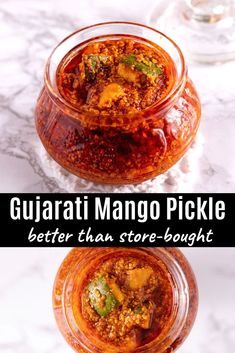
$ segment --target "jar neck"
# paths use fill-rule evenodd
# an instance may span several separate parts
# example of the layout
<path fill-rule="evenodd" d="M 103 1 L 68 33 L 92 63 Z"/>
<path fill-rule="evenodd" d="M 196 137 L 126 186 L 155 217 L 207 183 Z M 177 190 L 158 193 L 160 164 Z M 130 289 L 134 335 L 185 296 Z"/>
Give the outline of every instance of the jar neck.
<path fill-rule="evenodd" d="M 173 293 L 173 298 L 172 313 L 170 318 L 171 326 L 159 342 L 157 338 L 145 345 L 136 348 L 135 353 L 153 353 L 153 349 L 154 347 L 154 352 L 163 353 L 174 343 L 182 330 L 185 324 L 187 318 L 189 307 L 189 289 L 187 279 L 184 272 L 174 256 L 165 248 L 141 248 L 137 250 L 133 249 L 128 249 L 129 253 L 137 254 L 140 253 L 156 258 L 162 262 L 171 277 L 174 288 Z M 87 352 L 96 353 L 104 352 L 103 349 L 92 340 L 92 336 L 88 337 L 83 331 L 82 327 L 79 327 L 74 315 L 72 294 L 74 290 L 74 283 L 78 282 L 77 273 L 81 274 L 80 279 L 84 278 L 86 271 L 88 271 L 95 268 L 97 263 L 104 258 L 106 254 L 110 254 L 110 249 L 101 248 L 103 249 L 92 249 L 87 254 L 85 259 L 81 259 L 70 271 L 65 282 L 63 294 L 63 310 L 70 332 L 79 345 L 81 345 Z M 126 351 L 119 348 L 116 351 L 114 347 L 105 349 L 105 353 L 125 352 Z M 127 250 L 121 248 L 120 251 L 125 251 Z M 115 254 L 117 254 L 117 250 L 115 250 Z"/>

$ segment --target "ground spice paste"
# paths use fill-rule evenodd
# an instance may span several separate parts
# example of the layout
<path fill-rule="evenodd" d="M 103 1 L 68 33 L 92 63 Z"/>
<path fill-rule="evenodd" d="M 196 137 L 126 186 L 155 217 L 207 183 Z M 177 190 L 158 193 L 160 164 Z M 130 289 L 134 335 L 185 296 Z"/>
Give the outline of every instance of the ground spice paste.
<path fill-rule="evenodd" d="M 132 349 L 146 344 L 160 335 L 166 323 L 169 319 L 172 309 L 172 284 L 169 277 L 160 267 L 157 267 L 140 258 L 131 257 L 130 256 L 113 258 L 105 261 L 95 273 L 91 274 L 91 277 L 85 286 L 82 296 L 82 313 L 94 335 L 98 335 L 100 339 L 107 343 Z"/>
<path fill-rule="evenodd" d="M 124 114 L 131 113 L 145 109 L 166 96 L 173 84 L 175 75 L 174 64 L 167 53 L 156 46 L 150 46 L 141 41 L 141 42 L 132 39 L 108 40 L 91 43 L 81 49 L 68 54 L 57 69 L 57 84 L 60 94 L 71 103 L 85 111 L 103 115 L 112 114 Z"/>
<path fill-rule="evenodd" d="M 71 172 L 83 178 L 102 183 L 119 184 L 136 183 L 153 177 L 164 172 L 180 159 L 192 143 L 199 124 L 200 116 L 200 104 L 194 86 L 188 78 L 182 90 L 169 104 L 172 98 L 171 93 L 178 79 L 178 75 L 175 64 L 168 53 L 156 44 L 139 37 L 129 36 L 100 37 L 79 45 L 68 52 L 57 66 L 55 78 L 57 98 L 53 98 L 46 85 L 39 98 L 36 110 L 36 127 L 43 144 L 51 156 L 61 165 Z M 159 112 L 159 104 L 162 104 L 161 112 Z"/>

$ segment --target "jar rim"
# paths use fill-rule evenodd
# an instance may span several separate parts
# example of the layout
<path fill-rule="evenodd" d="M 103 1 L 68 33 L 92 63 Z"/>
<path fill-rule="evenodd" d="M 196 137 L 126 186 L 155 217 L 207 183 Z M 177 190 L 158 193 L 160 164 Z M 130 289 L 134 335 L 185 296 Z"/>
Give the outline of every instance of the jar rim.
<path fill-rule="evenodd" d="M 100 115 L 97 113 L 85 112 L 80 108 L 72 104 L 64 98 L 54 89 L 50 76 L 50 71 L 51 61 L 56 52 L 60 49 L 61 45 L 62 45 L 77 34 L 81 34 L 87 30 L 111 25 L 124 25 L 138 27 L 149 30 L 159 35 L 169 42 L 176 50 L 179 56 L 181 67 L 181 71 L 178 78 L 173 86 L 169 91 L 166 96 L 159 100 L 158 100 L 151 105 L 140 111 L 136 112 L 131 112 L 124 115 L 129 117 L 144 116 L 148 116 L 148 113 L 157 111 L 159 113 L 167 109 L 175 100 L 184 88 L 186 81 L 187 72 L 187 68 L 183 54 L 181 50 L 177 44 L 170 38 L 166 35 L 156 29 L 146 25 L 138 23 L 125 21 L 110 21 L 108 22 L 103 22 L 84 27 L 81 28 L 73 32 L 62 40 L 53 50 L 50 55 L 47 61 L 45 69 L 44 78 L 45 85 L 55 103 L 55 104 L 64 106 L 69 111 L 77 117 L 77 114 L 84 115 L 88 117 L 97 117 Z M 114 118 L 118 118 L 120 116 L 124 116 L 121 114 L 113 114 Z M 89 42 L 96 37 L 92 37 L 88 40 L 83 42 Z M 111 33 L 114 35 L 122 35 L 122 33 Z"/>

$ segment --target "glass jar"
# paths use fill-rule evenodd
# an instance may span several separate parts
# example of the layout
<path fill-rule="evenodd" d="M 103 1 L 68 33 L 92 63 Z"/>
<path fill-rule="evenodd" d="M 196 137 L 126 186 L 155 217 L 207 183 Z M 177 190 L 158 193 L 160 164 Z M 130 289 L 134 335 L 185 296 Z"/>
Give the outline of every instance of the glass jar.
<path fill-rule="evenodd" d="M 56 320 L 60 330 L 64 337 L 72 348 L 77 352 L 89 353 L 128 353 L 132 352 L 139 353 L 163 353 L 174 352 L 182 343 L 190 332 L 196 316 L 198 303 L 198 292 L 195 277 L 189 264 L 181 252 L 175 248 L 74 248 L 68 255 L 63 262 L 57 274 L 54 285 L 53 294 L 53 306 Z M 95 271 L 107 258 L 112 259 L 125 256 L 130 256 L 138 258 L 145 257 L 147 261 L 155 261 L 163 268 L 171 282 L 173 297 L 172 311 L 168 320 L 164 323 L 164 327 L 161 334 L 149 342 L 132 350 L 122 346 L 116 347 L 101 340 L 96 336 L 93 329 L 85 324 L 78 307 L 82 308 L 82 293 L 81 288 L 88 277 L 90 272 Z M 74 298 L 79 304 L 74 307 Z"/>
<path fill-rule="evenodd" d="M 38 99 L 36 109 L 36 126 L 38 134 L 44 146 L 53 159 L 66 169 L 78 176 L 96 182 L 114 184 L 120 184 L 137 183 L 154 177 L 166 171 L 178 161 L 185 153 L 193 141 L 198 128 L 201 114 L 201 108 L 199 98 L 192 82 L 187 75 L 187 70 L 183 56 L 177 45 L 170 39 L 161 33 L 147 26 L 131 23 L 113 22 L 94 25 L 77 31 L 65 39 L 54 49 L 47 63 L 45 73 L 45 85 Z M 83 111 L 71 104 L 60 95 L 56 83 L 56 74 L 58 66 L 64 57 L 74 48 L 82 43 L 88 43 L 93 40 L 102 40 L 122 37 L 128 36 L 149 41 L 159 46 L 170 56 L 174 63 L 176 71 L 176 78 L 169 93 L 162 99 L 141 111 L 124 115 L 109 115 L 101 118 L 98 114 Z"/>

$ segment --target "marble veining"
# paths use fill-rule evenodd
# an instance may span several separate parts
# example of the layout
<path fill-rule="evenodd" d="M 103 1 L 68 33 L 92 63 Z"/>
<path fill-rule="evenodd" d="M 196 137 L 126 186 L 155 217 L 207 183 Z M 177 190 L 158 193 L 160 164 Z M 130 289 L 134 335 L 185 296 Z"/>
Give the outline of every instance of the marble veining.
<path fill-rule="evenodd" d="M 235 95 L 235 81 L 232 74 L 235 69 L 235 62 L 212 66 L 189 63 L 189 73 L 195 83 L 201 97 L 203 108 L 202 120 L 196 145 L 178 165 L 174 167 L 166 174 L 148 182 L 134 186 L 117 187 L 103 186 L 81 180 L 69 174 L 61 168 L 47 156 L 36 134 L 34 124 L 34 110 L 37 97 L 43 84 L 43 71 L 46 60 L 54 46 L 67 35 L 79 27 L 108 20 L 126 20 L 145 23 L 154 4 L 154 0 L 127 2 L 123 0 L 110 2 L 106 0 L 94 1 L 70 0 L 66 1 L 46 0 L 0 0 L 0 21 L 1 25 L 0 38 L 0 116 L 0 162 L 2 166 L 0 174 L 0 192 L 77 192 L 81 191 L 90 192 L 102 191 L 127 192 L 173 192 L 235 192 L 235 166 L 234 143 L 235 119 L 234 103 Z"/>

